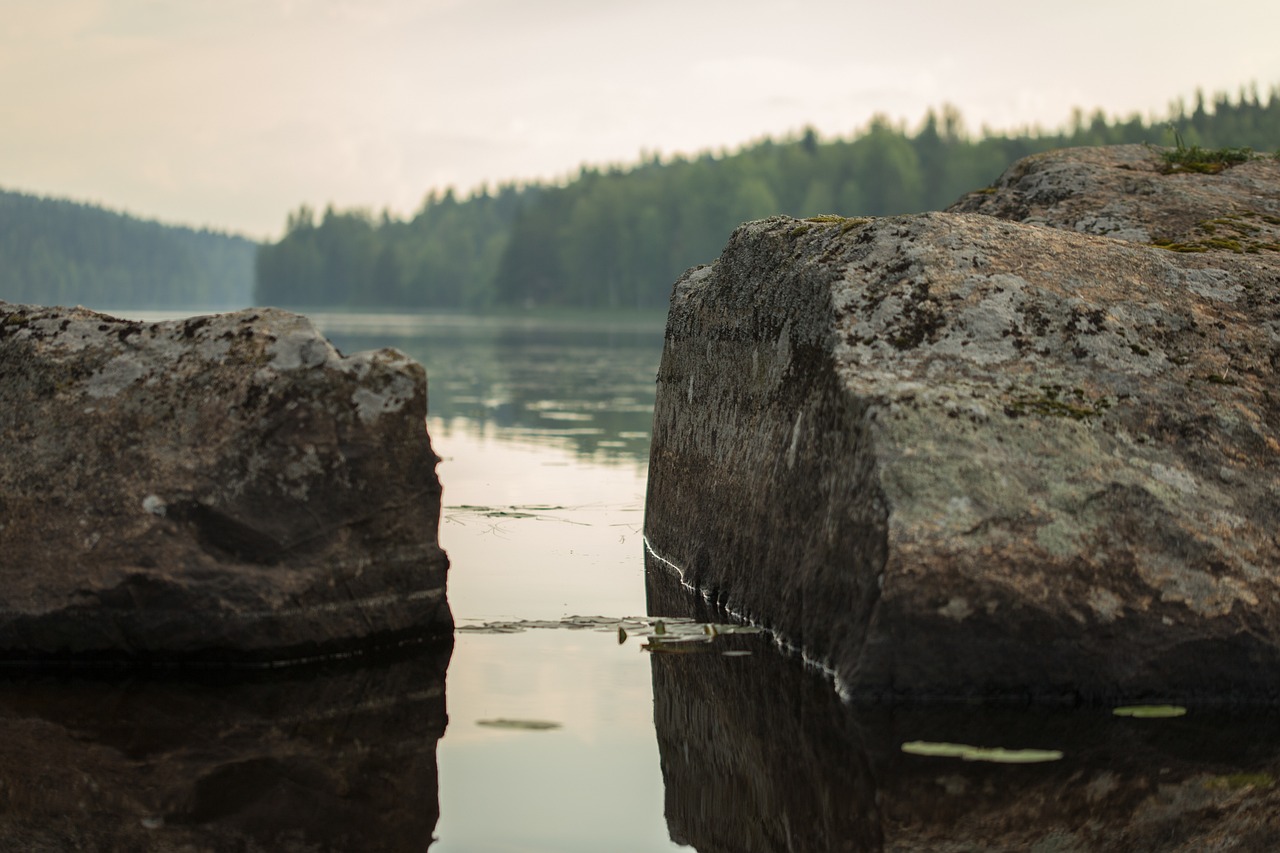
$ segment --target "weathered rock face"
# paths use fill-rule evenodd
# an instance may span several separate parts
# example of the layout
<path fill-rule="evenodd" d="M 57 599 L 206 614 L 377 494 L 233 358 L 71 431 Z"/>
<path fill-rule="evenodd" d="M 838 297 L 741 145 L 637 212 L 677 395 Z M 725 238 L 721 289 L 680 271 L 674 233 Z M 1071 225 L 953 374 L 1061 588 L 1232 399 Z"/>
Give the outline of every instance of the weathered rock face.
<path fill-rule="evenodd" d="M 440 490 L 425 424 L 426 390 L 423 368 L 393 349 L 343 358 L 303 317 L 269 309 L 155 324 L 123 321 L 85 310 L 0 305 L 0 656 L 6 659 L 89 658 L 234 661 L 277 660 L 349 651 L 364 645 L 451 633 L 452 623 L 445 597 L 447 559 L 436 543 Z"/>
<path fill-rule="evenodd" d="M 674 572 L 716 604 L 764 624 L 834 670 L 847 694 L 863 697 L 1017 696 L 1070 701 L 1149 697 L 1280 700 L 1280 392 L 1280 253 L 1266 246 L 1183 252 L 966 213 L 939 213 L 874 220 L 769 220 L 740 227 L 717 263 L 688 272 L 675 286 L 658 384 L 645 525 L 653 565 Z M 1047 155 L 1019 164 L 979 203 L 1007 212 L 1034 196 L 1044 222 L 1081 223 L 1084 209 L 1105 210 L 1117 233 L 1159 235 L 1123 211 L 1142 207 L 1107 183 L 1140 175 L 1159 198 L 1220 193 L 1244 223 L 1280 223 L 1280 162 L 1262 159 L 1218 175 L 1160 173 L 1157 153 L 1121 149 Z M 1029 192 L 1069 172 L 1079 195 Z M 1238 195 L 1211 183 L 1244 175 Z"/>

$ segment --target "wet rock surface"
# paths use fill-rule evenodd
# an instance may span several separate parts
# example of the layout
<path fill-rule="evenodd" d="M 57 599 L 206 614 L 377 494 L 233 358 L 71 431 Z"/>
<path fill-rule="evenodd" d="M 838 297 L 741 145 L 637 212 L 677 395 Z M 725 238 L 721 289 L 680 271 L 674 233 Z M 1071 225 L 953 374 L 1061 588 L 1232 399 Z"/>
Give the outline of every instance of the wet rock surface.
<path fill-rule="evenodd" d="M 645 526 L 653 561 L 720 608 L 761 623 L 833 670 L 848 697 L 905 699 L 1011 697 L 1067 702 L 1154 698 L 1280 700 L 1280 393 L 1280 253 L 1267 245 L 1184 249 L 1190 238 L 1161 207 L 1154 220 L 1137 215 L 1146 199 L 1216 199 L 1216 207 L 1187 211 L 1186 222 L 1202 222 L 1231 210 L 1250 222 L 1280 221 L 1280 161 L 1260 159 L 1217 174 L 1162 174 L 1159 152 L 1121 148 L 1043 155 L 1015 165 L 994 188 L 960 204 L 1076 228 L 1089 210 L 1102 210 L 1130 241 L 958 211 L 879 219 L 773 219 L 742 226 L 714 265 L 691 270 L 675 285 L 658 385 Z M 1156 188 L 1143 195 L 1125 189 L 1137 176 Z M 1184 244 L 1176 251 L 1147 244 L 1147 238 Z"/>
<path fill-rule="evenodd" d="M 0 630 L 0 659 L 26 662 L 52 659 L 248 663 L 313 657 L 449 634 L 453 625 L 445 597 L 447 559 L 436 543 L 440 490 L 425 422 L 426 384 L 423 368 L 393 349 L 342 357 L 303 317 L 271 309 L 152 324 L 120 320 L 86 310 L 0 304 Z"/>
<path fill-rule="evenodd" d="M 186 681 L 170 679 L 7 678 L 0 703 L 0 849 L 35 851 L 91 850 L 100 851 L 418 851 L 428 847 L 439 817 L 437 744 L 445 729 L 445 649 L 370 666 L 302 667 L 263 676 Z"/>

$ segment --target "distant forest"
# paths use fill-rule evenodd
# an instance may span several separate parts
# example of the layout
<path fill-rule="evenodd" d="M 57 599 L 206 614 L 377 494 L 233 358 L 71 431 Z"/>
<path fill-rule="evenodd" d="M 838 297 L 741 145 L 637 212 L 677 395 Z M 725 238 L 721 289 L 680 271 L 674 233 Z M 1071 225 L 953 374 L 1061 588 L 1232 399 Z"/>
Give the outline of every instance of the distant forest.
<path fill-rule="evenodd" d="M 1269 154 L 1280 145 L 1280 86 L 1261 98 L 1255 88 L 1175 107 L 1164 121 L 1118 120 L 1077 112 L 1063 131 L 969 135 L 957 109 L 931 110 L 914 132 L 880 117 L 848 139 L 823 139 L 810 129 L 782 140 L 763 139 L 733 151 L 705 152 L 697 156 L 648 157 L 635 164 L 582 168 L 574 179 L 559 183 L 508 183 L 460 198 L 453 190 L 431 192 L 412 219 L 330 208 L 319 214 L 305 206 L 289 214 L 282 240 L 261 246 L 241 237 L 164 225 L 88 205 L 0 190 L 0 301 L 84 305 L 103 308 L 232 308 L 254 303 L 307 308 L 485 309 L 551 307 L 664 309 L 672 283 L 685 268 L 716 259 L 732 229 L 742 222 L 775 214 L 882 215 L 945 208 L 965 192 L 988 185 L 1014 160 L 1042 150 L 1071 146 L 1128 143 L 1171 144 L 1175 128 L 1187 146 L 1246 147 Z"/>
<path fill-rule="evenodd" d="M 97 308 L 171 309 L 176 308 L 215 310 L 248 306 L 252 299 L 256 243 L 248 239 L 143 220 L 89 205 L 0 190 L 0 300 L 15 303 L 87 306 Z"/>
<path fill-rule="evenodd" d="M 1172 144 L 1175 128 L 1187 146 L 1245 147 L 1268 153 L 1280 146 L 1280 86 L 1261 99 L 1255 87 L 1236 96 L 1196 97 L 1194 107 L 1175 106 L 1167 119 L 1148 123 L 1138 117 L 1113 122 L 1100 112 L 1088 117 L 1077 110 L 1068 128 L 1054 133 L 1029 131 L 1019 135 L 967 134 L 960 114 L 953 107 L 929 112 L 914 134 L 880 117 L 850 139 L 822 140 L 812 129 L 782 141 L 764 139 L 735 151 L 649 159 L 629 167 L 585 168 L 568 184 L 507 184 L 459 199 L 452 190 L 430 194 L 417 214 L 407 221 L 362 210 L 327 210 L 320 216 L 305 206 L 288 216 L 286 235 L 277 243 L 263 245 L 257 255 L 257 302 L 310 307 L 486 308 L 547 306 L 659 309 L 666 307 L 672 283 L 687 267 L 715 260 L 732 229 L 742 222 L 775 214 L 885 215 L 943 209 L 965 192 L 989 185 L 1013 161 L 1036 152 L 1059 147 L 1127 143 Z"/>

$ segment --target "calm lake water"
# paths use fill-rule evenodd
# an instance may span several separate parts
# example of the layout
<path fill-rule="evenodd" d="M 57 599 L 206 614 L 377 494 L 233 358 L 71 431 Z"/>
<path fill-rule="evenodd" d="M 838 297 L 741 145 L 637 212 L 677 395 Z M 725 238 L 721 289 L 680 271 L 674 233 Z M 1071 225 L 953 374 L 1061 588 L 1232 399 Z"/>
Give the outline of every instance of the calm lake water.
<path fill-rule="evenodd" d="M 449 596 L 459 627 L 452 653 L 409 654 L 400 660 L 253 677 L 159 681 L 117 676 L 9 678 L 0 688 L 0 840 L 25 850 L 364 851 L 624 851 L 883 851 L 1280 849 L 1280 839 L 1235 828 L 1247 846 L 1214 845 L 1215 817 L 1245 797 L 1273 788 L 1280 773 L 1280 725 L 1272 715 L 1198 712 L 1172 717 L 1116 717 L 1109 708 L 1072 711 L 1009 708 L 857 709 L 843 705 L 825 677 L 782 652 L 764 634 L 708 628 L 675 615 L 692 613 L 679 587 L 646 572 L 641 532 L 654 378 L 662 344 L 662 318 L 533 320 L 437 316 L 313 315 L 318 325 L 344 352 L 394 345 L 425 363 L 429 376 L 429 426 L 445 491 L 440 538 L 451 559 Z"/>
<path fill-rule="evenodd" d="M 490 623 L 556 622 L 571 616 L 636 617 L 645 615 L 642 521 L 654 382 L 662 344 L 663 320 L 484 320 L 468 317 L 381 318 L 316 316 L 316 323 L 344 353 L 393 344 L 425 364 L 429 375 L 429 432 L 441 462 L 438 471 L 445 493 L 439 540 L 450 556 L 449 598 L 460 629 L 447 675 L 448 728 L 439 746 L 440 818 L 432 851 L 655 851 L 675 849 L 663 816 L 664 789 L 655 734 L 649 657 L 635 638 L 619 645 L 616 629 L 527 628 L 510 634 L 471 630 Z M 480 725 L 493 720 L 539 721 L 558 727 L 535 730 Z"/>

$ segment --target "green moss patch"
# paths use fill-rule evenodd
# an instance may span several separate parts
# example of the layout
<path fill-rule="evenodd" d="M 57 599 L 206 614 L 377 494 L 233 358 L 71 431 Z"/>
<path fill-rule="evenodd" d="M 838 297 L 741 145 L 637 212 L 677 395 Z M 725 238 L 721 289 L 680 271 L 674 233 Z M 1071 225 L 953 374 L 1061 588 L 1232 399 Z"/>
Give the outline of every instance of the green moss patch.
<path fill-rule="evenodd" d="M 1201 253 L 1215 251 L 1225 251 L 1238 254 L 1268 251 L 1280 251 L 1280 235 L 1276 234 L 1274 226 L 1280 225 L 1280 217 L 1255 211 L 1245 211 L 1241 213 L 1202 220 L 1195 228 L 1203 237 L 1184 240 L 1161 239 L 1153 242 L 1153 246 L 1180 253 Z"/>
<path fill-rule="evenodd" d="M 1224 790 L 1239 790 L 1249 788 L 1257 788 L 1262 789 L 1274 787 L 1276 781 L 1275 777 L 1268 773 L 1262 772 L 1258 773 L 1244 773 L 1215 776 L 1205 782 L 1205 788 Z"/>
<path fill-rule="evenodd" d="M 1075 420 L 1084 420 L 1099 416 L 1109 408 L 1111 404 L 1105 397 L 1090 398 L 1083 389 L 1077 388 L 1067 389 L 1063 385 L 1042 385 L 1039 393 L 1025 393 L 1016 395 L 1004 408 L 1006 415 L 1013 417 L 1032 415 L 1069 418 Z"/>
<path fill-rule="evenodd" d="M 1248 161 L 1255 156 L 1253 150 L 1248 147 L 1207 149 L 1197 145 L 1185 146 L 1180 135 L 1176 135 L 1176 146 L 1162 153 L 1165 174 L 1184 172 L 1191 172 L 1205 174 L 1217 174 L 1232 166 Z"/>

